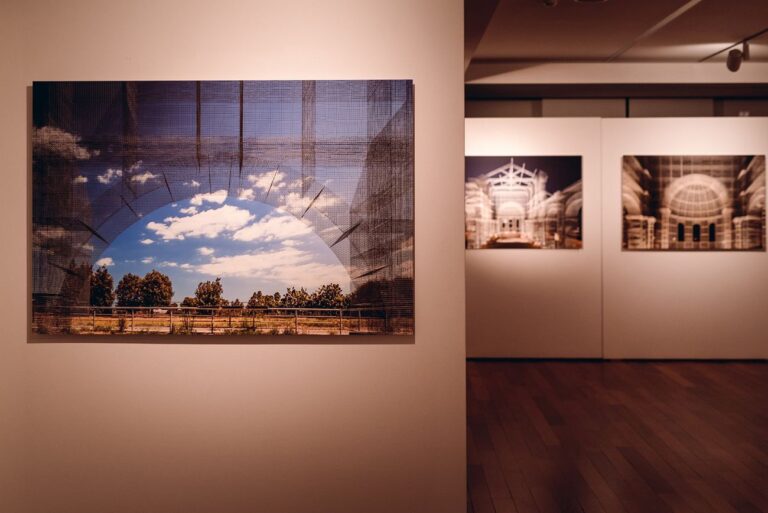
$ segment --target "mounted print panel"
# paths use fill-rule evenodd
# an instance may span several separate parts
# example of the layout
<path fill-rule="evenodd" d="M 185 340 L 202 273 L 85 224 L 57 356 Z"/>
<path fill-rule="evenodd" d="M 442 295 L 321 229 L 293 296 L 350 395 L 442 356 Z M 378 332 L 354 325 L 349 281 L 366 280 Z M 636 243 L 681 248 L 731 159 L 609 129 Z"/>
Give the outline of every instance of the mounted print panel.
<path fill-rule="evenodd" d="M 169 334 L 257 335 L 262 334 L 341 335 L 414 334 L 414 146 L 412 81 L 37 82 L 33 86 L 32 331 L 36 334 L 112 335 Z"/>
<path fill-rule="evenodd" d="M 765 188 L 765 156 L 729 156 L 624 156 L 622 178 L 623 248 L 629 250 L 682 250 L 695 251 L 728 250 L 765 250 L 766 225 Z"/>
<path fill-rule="evenodd" d="M 538 249 L 582 249 L 582 165 L 580 156 L 497 157 L 483 156 L 465 157 L 465 245 L 467 249 L 519 248 Z"/>

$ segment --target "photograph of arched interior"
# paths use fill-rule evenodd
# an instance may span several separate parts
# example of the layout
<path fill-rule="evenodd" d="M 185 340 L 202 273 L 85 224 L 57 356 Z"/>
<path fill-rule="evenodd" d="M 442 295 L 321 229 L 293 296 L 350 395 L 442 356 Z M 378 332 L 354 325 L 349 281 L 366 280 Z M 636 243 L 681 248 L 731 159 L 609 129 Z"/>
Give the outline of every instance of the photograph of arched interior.
<path fill-rule="evenodd" d="M 413 333 L 414 230 L 413 181 L 413 89 L 411 80 L 344 81 L 35 82 L 33 89 L 32 328 L 35 334 L 116 335 L 147 334 L 272 335 L 405 335 Z"/>
<path fill-rule="evenodd" d="M 766 193 L 765 156 L 624 156 L 622 183 L 623 225 L 623 248 L 630 250 L 765 250 Z"/>
<path fill-rule="evenodd" d="M 471 156 L 465 158 L 465 248 L 470 249 L 518 248 L 537 249 L 582 249 L 582 169 L 580 156 Z"/>

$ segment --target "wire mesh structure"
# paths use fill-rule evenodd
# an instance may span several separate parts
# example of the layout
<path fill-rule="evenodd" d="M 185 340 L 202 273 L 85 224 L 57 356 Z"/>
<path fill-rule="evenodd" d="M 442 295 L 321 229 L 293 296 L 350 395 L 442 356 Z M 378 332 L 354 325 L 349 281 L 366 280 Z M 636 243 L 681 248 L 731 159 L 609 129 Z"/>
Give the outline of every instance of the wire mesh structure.
<path fill-rule="evenodd" d="M 206 193 L 225 190 L 228 196 L 261 203 L 292 214 L 323 240 L 351 276 L 353 306 L 385 309 L 391 322 L 387 333 L 413 334 L 414 228 L 413 162 L 414 154 L 412 81 L 210 81 L 168 82 L 36 82 L 33 88 L 33 309 L 89 306 L 90 271 L 102 254 L 123 231 L 161 207 Z"/>

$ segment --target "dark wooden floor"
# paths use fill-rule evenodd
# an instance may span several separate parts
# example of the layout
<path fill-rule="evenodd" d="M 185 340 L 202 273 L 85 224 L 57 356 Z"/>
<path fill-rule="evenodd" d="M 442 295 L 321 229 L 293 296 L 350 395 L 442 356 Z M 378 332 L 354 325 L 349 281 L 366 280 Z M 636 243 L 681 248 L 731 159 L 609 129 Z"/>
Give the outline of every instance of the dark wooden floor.
<path fill-rule="evenodd" d="M 472 361 L 468 363 L 468 511 L 476 513 L 624 512 L 633 513 L 695 512 L 741 513 L 768 512 L 768 363 L 500 361 Z"/>

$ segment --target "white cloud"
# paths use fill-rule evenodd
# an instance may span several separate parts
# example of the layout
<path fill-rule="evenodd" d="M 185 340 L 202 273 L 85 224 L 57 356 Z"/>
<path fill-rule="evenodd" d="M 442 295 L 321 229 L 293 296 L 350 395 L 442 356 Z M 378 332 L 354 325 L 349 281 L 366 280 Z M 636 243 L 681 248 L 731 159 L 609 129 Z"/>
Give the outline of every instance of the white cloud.
<path fill-rule="evenodd" d="M 224 203 L 227 197 L 227 191 L 222 189 L 212 193 L 208 193 L 198 194 L 194 196 L 190 201 L 190 205 L 201 206 L 205 202 L 220 204 Z"/>
<path fill-rule="evenodd" d="M 172 267 L 174 268 L 179 266 L 178 263 L 170 261 L 163 261 L 158 264 L 159 267 Z"/>
<path fill-rule="evenodd" d="M 247 189 L 241 189 L 239 193 L 238 198 L 240 200 L 246 201 L 247 200 L 253 200 L 255 196 L 253 189 L 249 189 L 245 188 Z"/>
<path fill-rule="evenodd" d="M 189 270 L 190 271 L 194 269 L 194 268 L 195 267 L 188 263 L 182 263 L 179 267 L 185 270 Z"/>
<path fill-rule="evenodd" d="M 339 227 L 335 226 L 331 226 L 326 228 L 325 228 L 320 231 L 319 234 L 321 238 L 325 238 L 329 236 L 340 236 L 343 232 Z"/>
<path fill-rule="evenodd" d="M 141 244 L 146 245 L 150 245 L 154 243 L 154 240 L 147 238 L 142 240 L 141 239 Z"/>
<path fill-rule="evenodd" d="M 114 169 L 110 168 L 103 174 L 97 176 L 97 181 L 102 184 L 108 184 L 117 178 L 122 177 L 123 173 L 122 169 Z"/>
<path fill-rule="evenodd" d="M 197 188 L 201 186 L 200 182 L 199 182 L 195 180 L 191 180 L 191 182 L 184 182 L 183 185 L 186 186 Z"/>
<path fill-rule="evenodd" d="M 311 233 L 311 229 L 294 217 L 290 215 L 282 215 L 276 216 L 268 215 L 256 222 L 234 233 L 233 239 L 247 242 L 257 240 L 265 242 L 287 239 L 306 235 Z"/>
<path fill-rule="evenodd" d="M 286 176 L 282 171 L 268 171 L 260 174 L 250 175 L 247 178 L 250 183 L 255 187 L 265 192 L 269 190 L 271 185 L 274 192 L 285 186 L 284 180 Z"/>
<path fill-rule="evenodd" d="M 207 247 L 199 247 L 197 251 L 200 255 L 205 256 L 209 256 L 213 254 L 215 250 L 211 248 Z"/>
<path fill-rule="evenodd" d="M 225 205 L 219 208 L 208 210 L 187 217 L 170 217 L 165 219 L 163 223 L 149 222 L 146 227 L 165 240 L 182 240 L 188 237 L 199 237 L 214 238 L 225 232 L 234 232 L 244 227 L 255 218 L 246 210 L 229 205 Z"/>
<path fill-rule="evenodd" d="M 145 264 L 149 264 L 153 262 L 154 261 L 154 257 L 146 257 L 142 259 L 141 262 Z"/>
<path fill-rule="evenodd" d="M 97 175 L 97 181 L 102 184 L 107 185 L 118 178 L 122 177 L 124 173 L 122 169 L 117 169 L 109 168 L 101 175 Z M 143 175 L 152 175 L 145 178 L 144 179 L 142 174 L 132 177 L 132 181 L 136 181 L 144 184 L 148 179 L 156 177 L 148 172 Z M 138 161 L 128 168 L 127 173 L 130 174 L 137 172 L 141 168 L 143 161 Z"/>
<path fill-rule="evenodd" d="M 83 184 L 88 182 L 88 178 L 82 175 L 79 175 L 73 179 L 73 183 L 76 184 Z"/>
<path fill-rule="evenodd" d="M 316 209 L 322 212 L 326 210 L 330 207 L 336 206 L 342 203 L 339 198 L 333 196 L 327 195 L 324 193 L 313 203 L 313 209 Z"/>
<path fill-rule="evenodd" d="M 114 262 L 112 258 L 110 257 L 103 257 L 96 261 L 95 264 L 96 267 L 107 266 L 113 266 Z"/>
<path fill-rule="evenodd" d="M 308 205 L 309 199 L 300 195 L 300 193 L 295 192 L 291 192 L 283 197 L 282 200 L 283 205 L 290 211 L 297 213 L 302 212 L 306 207 Z"/>
<path fill-rule="evenodd" d="M 180 209 L 180 213 L 187 215 L 193 215 L 198 213 L 198 211 L 197 207 L 191 206 L 189 207 Z"/>
<path fill-rule="evenodd" d="M 342 204 L 342 200 L 323 191 L 317 199 L 314 199 L 317 193 L 307 195 L 302 197 L 301 193 L 294 191 L 280 196 L 280 201 L 283 209 L 296 214 L 303 214 L 313 200 L 312 208 L 322 213 L 326 211 L 331 207 Z"/>
<path fill-rule="evenodd" d="M 325 283 L 333 282 L 338 283 L 346 290 L 349 284 L 349 276 L 341 263 L 325 264 L 314 262 L 312 253 L 289 247 L 283 247 L 275 251 L 250 253 L 230 256 L 212 258 L 210 263 L 195 266 L 196 271 L 205 275 L 220 277 L 252 278 L 282 282 L 285 287 L 292 286 L 314 289 Z"/>
<path fill-rule="evenodd" d="M 131 181 L 136 182 L 144 185 L 147 181 L 156 179 L 159 176 L 147 171 L 145 172 L 131 177 Z"/>
<path fill-rule="evenodd" d="M 42 158 L 54 158 L 70 160 L 86 160 L 99 154 L 98 150 L 89 150 L 80 144 L 81 137 L 58 128 L 49 126 L 33 129 L 33 150 L 35 157 Z"/>

